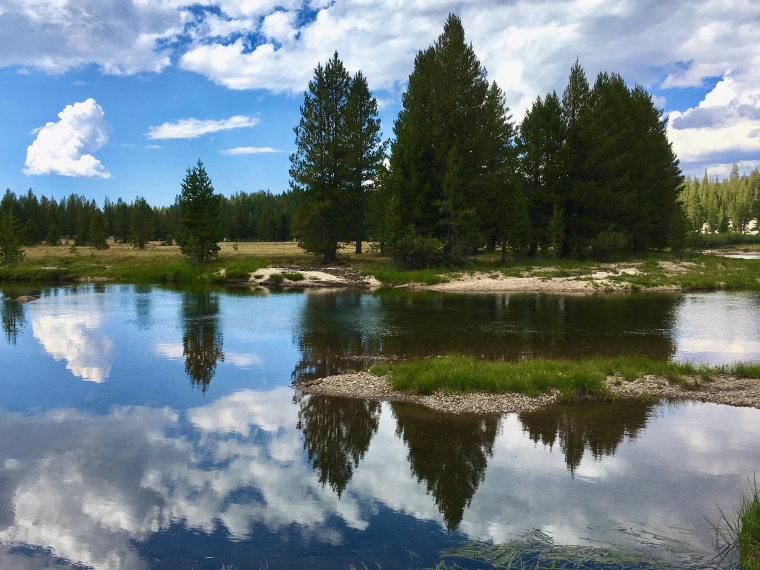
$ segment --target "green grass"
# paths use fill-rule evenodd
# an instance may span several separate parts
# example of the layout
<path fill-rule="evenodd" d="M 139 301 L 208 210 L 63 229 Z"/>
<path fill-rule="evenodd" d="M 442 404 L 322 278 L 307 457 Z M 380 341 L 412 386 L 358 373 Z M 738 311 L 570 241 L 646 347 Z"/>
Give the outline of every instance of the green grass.
<path fill-rule="evenodd" d="M 740 526 L 738 540 L 738 547 L 743 567 L 747 570 L 760 570 L 760 494 L 756 487 L 751 497 L 747 498 L 740 508 L 739 515 L 739 520 Z"/>
<path fill-rule="evenodd" d="M 713 367 L 680 362 L 658 361 L 643 357 L 597 358 L 581 360 L 549 359 L 535 359 L 512 362 L 500 361 L 488 361 L 462 356 L 449 356 L 397 363 L 379 363 L 370 368 L 372 372 L 379 375 L 391 373 L 393 388 L 419 394 L 429 394 L 439 390 L 450 392 L 482 392 L 493 393 L 516 392 L 534 396 L 552 389 L 557 389 L 562 399 L 571 400 L 583 395 L 607 396 L 606 377 L 615 375 L 630 380 L 648 375 L 662 376 L 687 387 L 693 386 L 695 382 L 705 382 L 718 373 L 728 373 L 744 377 L 760 377 L 760 365 L 747 364 Z"/>
<path fill-rule="evenodd" d="M 747 570 L 760 570 L 760 491 L 757 486 L 757 481 L 752 479 L 747 491 L 743 492 L 740 503 L 736 507 L 732 517 L 721 511 L 721 521 L 715 528 L 717 539 L 717 546 L 720 558 L 724 559 L 735 553 L 738 553 L 742 569 Z"/>
<path fill-rule="evenodd" d="M 447 282 L 450 280 L 443 275 L 447 270 L 443 268 L 415 270 L 404 270 L 396 268 L 388 264 L 377 264 L 363 269 L 363 275 L 371 275 L 384 284 L 389 285 L 402 285 L 415 283 L 434 284 Z"/>
<path fill-rule="evenodd" d="M 154 255 L 138 256 L 134 255 L 112 256 L 104 259 L 89 255 L 69 255 L 55 260 L 55 265 L 47 266 L 37 262 L 23 262 L 14 266 L 0 269 L 0 282 L 60 282 L 71 281 L 81 278 L 104 278 L 115 281 L 138 283 L 181 283 L 185 284 L 200 283 L 220 283 L 230 279 L 238 279 L 247 278 L 250 273 L 268 265 L 267 260 L 239 260 L 220 258 L 207 265 L 191 265 L 181 258 L 171 258 Z M 221 275 L 221 269 L 225 269 L 225 276 Z"/>
<path fill-rule="evenodd" d="M 282 275 L 285 279 L 289 280 L 294 282 L 304 280 L 304 277 L 305 278 L 303 274 L 299 272 L 283 272 Z"/>

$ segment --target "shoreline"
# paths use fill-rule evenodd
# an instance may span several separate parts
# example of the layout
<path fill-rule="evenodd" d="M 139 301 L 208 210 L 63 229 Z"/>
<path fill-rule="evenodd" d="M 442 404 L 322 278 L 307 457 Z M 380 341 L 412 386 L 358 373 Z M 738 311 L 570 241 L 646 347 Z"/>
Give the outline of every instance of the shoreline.
<path fill-rule="evenodd" d="M 379 401 L 402 401 L 415 403 L 441 412 L 459 414 L 499 414 L 535 411 L 563 401 L 553 392 L 533 397 L 518 393 L 455 393 L 447 394 L 440 392 L 428 395 L 411 394 L 391 388 L 389 376 L 380 376 L 364 371 L 331 376 L 295 384 L 293 388 L 305 394 L 333 396 Z M 760 379 L 740 378 L 728 375 L 718 375 L 710 382 L 698 384 L 692 390 L 673 383 L 662 377 L 648 376 L 629 381 L 611 377 L 606 381 L 610 399 L 664 399 L 678 401 L 696 401 L 742 407 L 752 407 L 760 409 Z"/>

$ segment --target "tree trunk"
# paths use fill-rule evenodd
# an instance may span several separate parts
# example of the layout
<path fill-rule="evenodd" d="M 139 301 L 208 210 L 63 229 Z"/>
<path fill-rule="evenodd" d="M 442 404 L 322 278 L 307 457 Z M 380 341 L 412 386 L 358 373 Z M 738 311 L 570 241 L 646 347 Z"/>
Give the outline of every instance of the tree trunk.
<path fill-rule="evenodd" d="M 355 253 L 358 254 L 362 254 L 362 240 L 357 238 L 355 248 Z"/>

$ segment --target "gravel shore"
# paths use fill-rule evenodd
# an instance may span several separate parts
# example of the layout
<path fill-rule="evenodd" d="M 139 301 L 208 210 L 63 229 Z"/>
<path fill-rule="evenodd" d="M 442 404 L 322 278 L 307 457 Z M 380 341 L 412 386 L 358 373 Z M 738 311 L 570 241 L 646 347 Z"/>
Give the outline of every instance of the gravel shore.
<path fill-rule="evenodd" d="M 304 393 L 339 396 L 375 400 L 414 402 L 439 411 L 450 413 L 496 414 L 533 411 L 546 407 L 559 401 L 555 394 L 549 393 L 534 397 L 516 393 L 496 394 L 483 393 L 415 395 L 393 389 L 387 376 L 380 377 L 365 371 L 332 376 L 297 384 L 295 388 Z M 643 398 L 702 401 L 736 406 L 760 408 L 760 379 L 738 378 L 726 375 L 718 375 L 711 382 L 696 385 L 690 389 L 671 383 L 665 378 L 649 376 L 630 381 L 612 377 L 607 380 L 612 398 Z"/>

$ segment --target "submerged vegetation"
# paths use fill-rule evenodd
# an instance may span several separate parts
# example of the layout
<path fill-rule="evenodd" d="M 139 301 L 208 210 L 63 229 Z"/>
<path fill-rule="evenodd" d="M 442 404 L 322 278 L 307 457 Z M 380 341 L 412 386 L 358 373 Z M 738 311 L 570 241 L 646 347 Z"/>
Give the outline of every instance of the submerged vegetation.
<path fill-rule="evenodd" d="M 462 356 L 448 356 L 404 362 L 375 364 L 370 370 L 377 375 L 390 374 L 392 386 L 396 389 L 418 394 L 430 394 L 440 390 L 448 392 L 480 392 L 493 393 L 516 392 L 534 396 L 552 389 L 557 389 L 562 399 L 571 400 L 583 395 L 602 396 L 607 395 L 606 379 L 612 375 L 630 381 L 648 375 L 660 376 L 687 387 L 708 381 L 717 374 L 729 374 L 741 377 L 760 378 L 760 364 L 739 364 L 723 366 L 698 365 L 686 362 L 657 361 L 644 357 L 595 358 L 580 360 L 554 359 L 533 359 L 510 362 L 506 361 L 488 361 Z"/>

